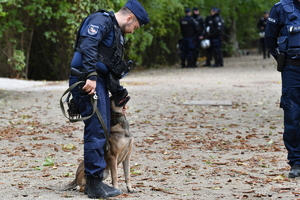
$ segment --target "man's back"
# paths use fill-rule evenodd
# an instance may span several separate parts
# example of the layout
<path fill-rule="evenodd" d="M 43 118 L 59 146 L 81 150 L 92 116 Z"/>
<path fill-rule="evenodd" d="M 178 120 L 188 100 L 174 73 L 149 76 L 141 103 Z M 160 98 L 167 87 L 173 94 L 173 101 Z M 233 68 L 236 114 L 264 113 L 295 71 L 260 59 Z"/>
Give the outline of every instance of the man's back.
<path fill-rule="evenodd" d="M 180 25 L 182 37 L 195 37 L 197 32 L 197 29 L 196 24 L 194 20 L 191 16 L 186 15 L 186 16 L 181 19 L 180 21 Z"/>

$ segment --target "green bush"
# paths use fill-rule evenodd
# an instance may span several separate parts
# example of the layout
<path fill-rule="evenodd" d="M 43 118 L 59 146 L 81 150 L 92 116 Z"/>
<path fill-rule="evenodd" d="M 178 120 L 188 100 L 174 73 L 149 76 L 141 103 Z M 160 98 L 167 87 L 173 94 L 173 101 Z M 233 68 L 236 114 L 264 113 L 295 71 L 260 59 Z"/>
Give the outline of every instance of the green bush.
<path fill-rule="evenodd" d="M 0 76 L 9 77 L 20 77 L 32 79 L 61 80 L 67 79 L 69 74 L 69 67 L 73 52 L 73 47 L 77 30 L 80 24 L 81 20 L 91 13 L 103 8 L 104 9 L 118 11 L 126 2 L 126 0 L 102 0 L 98 1 L 92 0 L 88 1 L 74 0 L 0 0 L 0 47 L 2 51 L 0 53 Z M 150 1 L 144 0 L 140 0 L 148 12 L 150 19 L 149 24 L 135 31 L 133 35 L 127 36 L 126 51 L 125 58 L 134 60 L 137 65 L 145 67 L 161 65 L 171 65 L 177 63 L 179 56 L 176 48 L 177 42 L 181 37 L 179 26 L 179 19 L 184 16 L 184 9 L 188 7 L 192 8 L 197 6 L 204 18 L 209 14 L 210 6 L 215 6 L 221 8 L 221 16 L 224 18 L 226 26 L 225 38 L 226 46 L 225 50 L 227 55 L 231 55 L 239 48 L 248 48 L 253 46 L 253 41 L 258 39 L 256 25 L 263 12 L 270 9 L 277 0 L 268 1 L 260 0 L 244 1 L 246 0 L 225 0 L 221 1 L 217 0 L 154 0 Z"/>

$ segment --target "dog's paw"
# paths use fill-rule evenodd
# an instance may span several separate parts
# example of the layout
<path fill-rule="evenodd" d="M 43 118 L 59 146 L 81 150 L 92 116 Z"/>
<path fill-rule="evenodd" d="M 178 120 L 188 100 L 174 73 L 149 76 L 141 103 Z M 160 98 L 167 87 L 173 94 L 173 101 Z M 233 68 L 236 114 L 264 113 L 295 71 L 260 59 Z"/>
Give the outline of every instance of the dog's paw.
<path fill-rule="evenodd" d="M 134 189 L 130 187 L 131 188 L 127 187 L 127 191 L 130 193 L 137 193 L 137 190 Z"/>

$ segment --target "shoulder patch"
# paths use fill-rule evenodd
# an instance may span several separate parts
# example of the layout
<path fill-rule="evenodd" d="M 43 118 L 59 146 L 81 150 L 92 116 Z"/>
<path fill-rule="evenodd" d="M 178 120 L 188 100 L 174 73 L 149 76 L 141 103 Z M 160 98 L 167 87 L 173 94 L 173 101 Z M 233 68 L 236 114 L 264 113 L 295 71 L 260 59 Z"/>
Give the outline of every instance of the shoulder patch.
<path fill-rule="evenodd" d="M 274 23 L 276 23 L 276 19 L 270 18 L 269 16 L 268 21 L 269 22 L 276 24 Z"/>
<path fill-rule="evenodd" d="M 96 35 L 97 34 L 99 30 L 99 26 L 97 25 L 95 25 L 91 24 L 90 26 L 89 24 L 88 30 L 88 34 L 91 35 Z"/>

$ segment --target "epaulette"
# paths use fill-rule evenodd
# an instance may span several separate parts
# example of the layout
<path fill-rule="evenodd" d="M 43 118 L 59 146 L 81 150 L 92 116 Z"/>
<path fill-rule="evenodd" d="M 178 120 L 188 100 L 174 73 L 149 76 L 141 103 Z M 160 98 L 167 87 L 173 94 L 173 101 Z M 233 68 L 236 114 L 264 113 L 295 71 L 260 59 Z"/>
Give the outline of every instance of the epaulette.
<path fill-rule="evenodd" d="M 107 16 L 107 17 L 111 15 L 107 14 L 109 13 L 103 12 L 103 16 Z"/>

